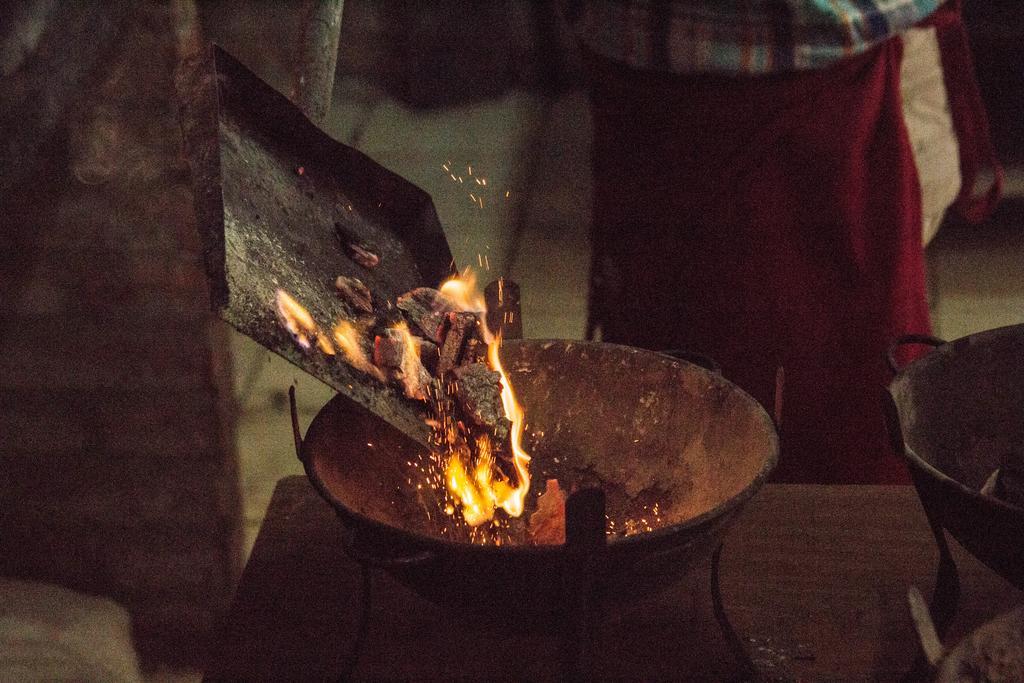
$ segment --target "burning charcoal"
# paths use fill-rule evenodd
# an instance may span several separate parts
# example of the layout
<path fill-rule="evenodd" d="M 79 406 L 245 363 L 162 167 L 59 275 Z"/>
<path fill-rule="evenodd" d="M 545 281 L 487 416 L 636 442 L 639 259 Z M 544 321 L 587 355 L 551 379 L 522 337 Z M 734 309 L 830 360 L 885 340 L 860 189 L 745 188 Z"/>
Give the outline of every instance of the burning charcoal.
<path fill-rule="evenodd" d="M 486 357 L 487 350 L 486 345 L 477 335 L 472 335 L 466 342 L 462 356 L 462 364 L 474 363 Z"/>
<path fill-rule="evenodd" d="M 297 344 L 305 351 L 311 351 L 314 343 L 323 353 L 333 356 L 336 352 L 328 337 L 317 326 L 308 310 L 302 306 L 284 290 L 278 289 L 275 296 L 278 316 L 281 323 L 288 331 Z"/>
<path fill-rule="evenodd" d="M 402 310 L 406 317 L 418 331 L 429 340 L 438 344 L 442 344 L 447 320 L 447 313 L 458 310 L 457 304 L 449 298 L 436 289 L 421 287 L 401 295 L 396 302 L 397 307 Z"/>
<path fill-rule="evenodd" d="M 465 312 L 449 312 L 448 317 L 449 325 L 440 354 L 438 365 L 438 373 L 444 373 L 459 365 L 467 339 L 475 332 L 478 322 L 477 314 Z"/>
<path fill-rule="evenodd" d="M 400 332 L 394 329 L 387 329 L 375 338 L 373 357 L 373 362 L 377 367 L 388 370 L 396 370 L 401 368 L 405 347 L 404 341 Z"/>
<path fill-rule="evenodd" d="M 371 250 L 372 246 L 365 243 L 353 243 L 346 244 L 346 253 L 357 263 L 367 269 L 371 269 L 377 266 L 380 261 L 380 257 Z"/>
<path fill-rule="evenodd" d="M 355 235 L 350 232 L 339 222 L 335 222 L 334 227 L 338 238 L 346 254 L 354 261 L 364 268 L 371 269 L 377 266 L 380 261 L 379 250 L 373 245 L 362 241 Z"/>
<path fill-rule="evenodd" d="M 427 390 L 433 379 L 420 360 L 419 355 L 418 343 L 404 327 L 384 330 L 382 334 L 375 337 L 373 357 L 374 364 L 385 371 L 389 377 L 400 382 L 407 397 L 419 400 L 427 400 Z"/>
<path fill-rule="evenodd" d="M 455 397 L 463 412 L 477 425 L 491 429 L 498 440 L 504 442 L 508 436 L 511 423 L 505 416 L 501 395 L 500 373 L 491 370 L 481 363 L 475 363 L 454 368 L 451 373 L 456 377 Z"/>
<path fill-rule="evenodd" d="M 565 494 L 559 487 L 557 479 L 547 479 L 545 490 L 538 499 L 537 510 L 530 515 L 528 531 L 532 542 L 538 545 L 559 545 L 565 543 L 565 508 L 566 498 Z"/>
<path fill-rule="evenodd" d="M 335 282 L 335 287 L 339 295 L 344 301 L 357 310 L 363 312 L 372 314 L 374 312 L 371 292 L 362 281 L 357 278 L 344 276 L 338 276 Z"/>
<path fill-rule="evenodd" d="M 428 390 L 433 378 L 420 361 L 417 355 L 403 359 L 404 365 L 400 379 L 406 396 L 413 399 L 424 401 L 428 399 Z"/>
<path fill-rule="evenodd" d="M 373 364 L 367 355 L 364 346 L 366 339 L 366 323 L 356 323 L 346 320 L 340 320 L 333 329 L 333 339 L 338 348 L 343 354 L 346 361 L 353 367 L 383 382 L 386 376 Z"/>

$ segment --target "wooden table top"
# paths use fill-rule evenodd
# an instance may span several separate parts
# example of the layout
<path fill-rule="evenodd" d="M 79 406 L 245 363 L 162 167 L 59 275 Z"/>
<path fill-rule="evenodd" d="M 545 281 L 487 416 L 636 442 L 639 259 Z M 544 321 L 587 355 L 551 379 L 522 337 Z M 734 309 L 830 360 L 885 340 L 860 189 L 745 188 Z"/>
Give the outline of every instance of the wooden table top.
<path fill-rule="evenodd" d="M 807 680 L 896 680 L 909 669 L 918 648 L 906 604 L 906 589 L 914 583 L 928 596 L 933 586 L 938 552 L 912 487 L 767 485 L 748 505 L 726 537 L 720 578 L 725 609 L 759 669 L 768 677 Z M 337 677 L 354 643 L 360 606 L 360 569 L 339 547 L 340 521 L 302 476 L 285 478 L 278 484 L 231 609 L 213 637 L 207 680 L 314 680 Z M 560 679 L 559 639 L 549 634 L 518 634 L 466 625 L 380 572 L 373 572 L 369 631 L 352 674 L 358 679 Z M 710 604 L 708 564 L 698 567 L 679 587 L 623 617 L 605 622 L 593 672 L 610 678 L 722 680 L 738 670 L 715 622 Z M 969 630 L 1023 600 L 1023 595 L 951 542 L 963 585 L 960 606 L 946 641 L 949 646 Z"/>

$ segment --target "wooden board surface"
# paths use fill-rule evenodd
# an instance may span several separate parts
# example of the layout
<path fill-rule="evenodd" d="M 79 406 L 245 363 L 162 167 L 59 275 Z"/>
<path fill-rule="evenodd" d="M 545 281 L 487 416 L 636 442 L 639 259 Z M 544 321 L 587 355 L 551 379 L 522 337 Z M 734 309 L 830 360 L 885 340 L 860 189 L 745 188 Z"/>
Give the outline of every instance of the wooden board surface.
<path fill-rule="evenodd" d="M 722 564 L 722 593 L 727 612 L 761 671 L 771 677 L 810 680 L 897 680 L 911 665 L 917 650 L 905 598 L 907 587 L 914 583 L 927 595 L 932 589 L 937 553 L 914 490 L 909 487 L 768 485 L 754 498 L 726 538 Z M 301 476 L 280 481 L 231 609 L 212 642 L 208 680 L 312 680 L 336 677 L 346 663 L 356 632 L 360 602 L 360 570 L 340 549 L 340 522 Z M 533 634 L 517 634 L 462 623 L 379 572 L 372 572 L 373 608 L 366 639 L 353 672 L 356 679 L 557 679 L 562 676 L 558 636 L 541 626 Z M 593 670 L 599 676 L 633 679 L 725 679 L 737 671 L 711 613 L 708 566 L 704 564 L 671 593 L 645 603 L 627 616 L 606 619 Z M 953 544 L 964 590 L 958 611 L 948 642 L 1022 600 L 1022 594 Z"/>

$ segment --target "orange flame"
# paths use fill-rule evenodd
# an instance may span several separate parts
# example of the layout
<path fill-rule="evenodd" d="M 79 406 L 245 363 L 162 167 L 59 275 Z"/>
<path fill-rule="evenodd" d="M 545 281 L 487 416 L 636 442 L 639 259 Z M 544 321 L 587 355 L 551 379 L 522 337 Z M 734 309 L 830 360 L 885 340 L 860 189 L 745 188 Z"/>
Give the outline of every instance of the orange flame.
<path fill-rule="evenodd" d="M 478 526 L 492 519 L 494 511 L 493 502 L 479 490 L 467 472 L 461 452 L 453 452 L 446 467 L 445 478 L 448 489 L 461 505 L 463 516 L 467 524 L 472 527 Z"/>
<path fill-rule="evenodd" d="M 295 340 L 302 348 L 307 350 L 311 349 L 314 341 L 320 350 L 329 355 L 335 355 L 336 351 L 328 338 L 322 333 L 309 312 L 284 290 L 277 289 L 275 296 L 278 315 L 282 323 Z"/>
<path fill-rule="evenodd" d="M 515 487 L 496 469 L 490 437 L 484 436 L 477 439 L 477 461 L 471 477 L 468 472 L 461 453 L 452 453 L 446 471 L 446 480 L 450 493 L 462 503 L 463 516 L 470 526 L 477 526 L 493 518 L 494 510 L 499 507 L 512 517 L 521 516 L 530 486 L 529 464 L 532 457 L 522 448 L 522 437 L 525 426 L 525 413 L 515 396 L 511 383 L 500 362 L 501 337 L 491 334 L 484 319 L 481 326 L 488 348 L 488 365 L 500 374 L 502 388 L 501 395 L 505 416 L 511 421 L 510 442 L 517 483 Z M 462 310 L 476 313 L 482 317 L 486 317 L 486 301 L 476 286 L 476 277 L 470 267 L 441 285 L 440 291 L 454 301 Z"/>
<path fill-rule="evenodd" d="M 342 351 L 350 365 L 372 376 L 381 381 L 385 380 L 382 371 L 374 365 L 365 354 L 360 341 L 363 336 L 349 320 L 340 320 L 333 329 L 333 337 L 338 346 Z"/>
<path fill-rule="evenodd" d="M 488 346 L 488 357 L 490 366 L 500 374 L 502 387 L 501 396 L 506 417 L 512 424 L 510 432 L 510 441 L 513 458 L 513 463 L 518 479 L 518 486 L 510 491 L 498 504 L 511 516 L 517 517 L 522 514 L 526 496 L 530 487 L 529 464 L 532 458 L 522 447 L 522 437 L 525 426 L 525 413 L 516 398 L 511 384 L 501 364 L 499 355 L 501 340 L 500 334 Z"/>
<path fill-rule="evenodd" d="M 455 303 L 460 310 L 485 315 L 487 310 L 485 298 L 477 288 L 477 277 L 471 268 L 467 267 L 463 272 L 448 279 L 439 288 L 441 292 Z M 490 343 L 492 339 L 485 323 L 481 325 L 486 342 Z"/>

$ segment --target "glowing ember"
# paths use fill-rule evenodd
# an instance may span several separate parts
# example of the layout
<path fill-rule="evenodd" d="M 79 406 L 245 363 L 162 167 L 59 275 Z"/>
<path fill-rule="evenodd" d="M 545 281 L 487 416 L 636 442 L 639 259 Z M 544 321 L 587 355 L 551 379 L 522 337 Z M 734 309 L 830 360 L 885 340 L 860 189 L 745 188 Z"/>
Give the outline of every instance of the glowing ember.
<path fill-rule="evenodd" d="M 284 290 L 278 289 L 275 296 L 278 315 L 282 323 L 298 344 L 305 350 L 310 350 L 315 343 L 320 350 L 329 355 L 335 355 L 336 351 L 328 338 L 322 333 L 309 312 Z"/>
<path fill-rule="evenodd" d="M 403 321 L 391 328 L 399 332 L 404 343 L 405 349 L 402 360 L 402 370 L 405 375 L 410 376 L 418 373 L 422 367 L 422 363 L 419 360 L 419 344 L 410 332 L 407 324 Z"/>
<path fill-rule="evenodd" d="M 391 328 L 397 332 L 402 340 L 404 348 L 401 360 L 401 379 L 404 390 L 407 397 L 425 401 L 427 388 L 432 379 L 420 360 L 420 342 L 412 335 L 406 322 L 402 321 Z"/>
<path fill-rule="evenodd" d="M 475 192 L 467 192 L 468 196 L 473 203 L 481 209 L 485 207 L 485 198 L 483 193 L 489 191 L 490 187 L 486 176 L 480 174 L 478 169 L 474 172 L 472 165 L 467 165 L 467 177 L 475 183 Z M 441 169 L 454 183 L 461 184 L 469 184 L 463 176 L 455 174 L 450 161 L 445 163 L 441 164 Z M 505 191 L 505 199 L 509 197 L 509 191 Z"/>
<path fill-rule="evenodd" d="M 566 498 L 565 494 L 560 488 L 557 479 L 547 479 L 545 491 L 538 498 L 536 511 L 529 518 L 529 533 L 533 542 L 539 544 L 561 544 L 565 542 L 565 508 Z"/>
<path fill-rule="evenodd" d="M 386 380 L 381 370 L 371 363 L 363 349 L 362 344 L 363 333 L 356 328 L 350 321 L 340 320 L 333 329 L 333 338 L 345 356 L 350 365 L 382 381 Z"/>

